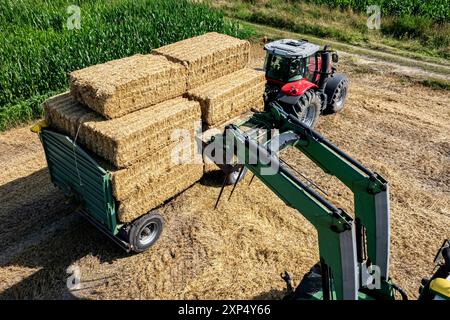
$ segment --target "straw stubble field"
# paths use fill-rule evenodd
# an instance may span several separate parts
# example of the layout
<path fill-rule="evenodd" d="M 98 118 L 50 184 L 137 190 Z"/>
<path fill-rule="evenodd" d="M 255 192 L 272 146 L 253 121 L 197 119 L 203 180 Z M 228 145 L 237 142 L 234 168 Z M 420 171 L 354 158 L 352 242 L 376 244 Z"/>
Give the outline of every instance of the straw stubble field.
<path fill-rule="evenodd" d="M 82 219 L 66 222 L 72 209 L 62 201 L 61 193 L 50 185 L 41 146 L 37 138 L 24 127 L 0 134 L 0 195 L 2 199 L 0 243 L 0 298 L 111 298 L 115 299 L 158 298 L 281 298 L 285 285 L 278 275 L 287 269 L 297 282 L 318 259 L 316 231 L 308 222 L 292 209 L 288 208 L 260 182 L 255 181 L 249 186 L 249 177 L 239 185 L 230 201 L 226 201 L 231 188 L 227 187 L 217 210 L 212 209 L 220 188 L 220 176 L 211 173 L 159 210 L 166 220 L 166 228 L 160 241 L 147 253 L 129 256 L 122 252 Z M 339 69 L 349 74 L 351 86 L 348 104 L 343 113 L 323 118 L 319 123 L 319 131 L 344 150 L 370 168 L 384 176 L 391 184 L 392 244 L 391 276 L 415 298 L 421 278 L 431 273 L 434 254 L 444 238 L 449 237 L 450 213 L 450 135 L 449 95 L 447 91 L 430 89 L 387 74 L 358 73 L 353 61 L 343 58 Z M 350 194 L 332 179 L 315 170 L 298 152 L 288 152 L 282 156 L 328 191 L 330 199 L 345 209 L 352 205 Z M 82 289 L 70 292 L 66 286 L 68 266 L 78 266 L 81 272 Z M 258 45 L 252 48 L 252 66 L 262 66 L 263 52 Z"/>

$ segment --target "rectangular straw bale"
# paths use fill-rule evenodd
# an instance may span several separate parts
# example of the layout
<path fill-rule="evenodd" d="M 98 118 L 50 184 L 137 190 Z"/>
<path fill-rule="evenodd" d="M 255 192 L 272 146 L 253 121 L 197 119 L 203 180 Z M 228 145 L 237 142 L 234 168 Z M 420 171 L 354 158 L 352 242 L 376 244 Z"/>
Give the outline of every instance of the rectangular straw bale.
<path fill-rule="evenodd" d="M 87 148 L 109 161 L 118 168 L 122 168 L 127 167 L 151 155 L 157 150 L 168 145 L 171 141 L 174 130 L 187 130 L 193 134 L 201 118 L 201 111 L 199 103 L 182 98 L 175 98 L 145 109 L 140 110 L 124 116 L 120 118 L 103 121 L 91 121 L 83 123 L 83 130 L 85 134 L 85 143 Z"/>
<path fill-rule="evenodd" d="M 177 195 L 188 188 L 202 178 L 203 172 L 203 166 L 198 164 L 188 164 L 177 166 L 162 176 L 159 181 L 150 184 L 134 193 L 128 198 L 120 202 L 117 210 L 119 222 L 130 222 L 146 213 L 150 210 L 160 205 L 169 199 Z"/>
<path fill-rule="evenodd" d="M 69 92 L 66 92 L 52 97 L 45 101 L 43 104 L 44 113 L 46 121 L 55 129 L 74 138 L 77 134 L 77 130 L 80 129 L 78 136 L 78 141 L 82 140 L 83 132 L 82 128 L 79 124 L 85 121 L 101 120 L 102 118 L 92 111 L 75 100 Z"/>
<path fill-rule="evenodd" d="M 92 66 L 70 73 L 70 85 L 71 91 L 75 98 L 100 114 L 110 119 L 119 117 L 181 95 L 186 91 L 187 68 L 183 66 L 170 61 L 161 55 L 136 55 Z"/>
<path fill-rule="evenodd" d="M 234 117 L 248 111 L 252 108 L 262 110 L 264 105 L 263 96 L 265 85 L 265 78 L 264 73 L 250 68 L 245 68 L 225 76 L 209 82 L 199 87 L 188 91 L 188 97 L 199 102 L 202 110 L 202 121 L 207 124 L 207 127 L 213 127 Z"/>
<path fill-rule="evenodd" d="M 192 136 L 187 139 L 178 139 L 167 146 L 162 148 L 140 161 L 126 168 L 117 170 L 110 170 L 111 174 L 112 187 L 114 197 L 119 201 L 126 199 L 131 195 L 142 189 L 146 188 L 150 185 L 156 183 L 167 183 L 164 180 L 167 173 L 177 167 L 187 164 L 195 164 L 202 165 L 202 159 L 199 152 L 199 158 L 195 158 L 194 153 L 198 151 L 197 142 Z M 184 160 L 184 164 L 180 164 L 175 156 L 179 149 L 181 143 L 183 148 L 188 153 L 188 158 Z"/>
<path fill-rule="evenodd" d="M 194 88 L 198 86 L 242 68 L 246 66 L 249 60 L 250 50 L 250 45 L 248 41 L 241 40 L 227 35 L 211 32 L 203 35 L 187 39 L 158 48 L 152 50 L 152 53 L 165 56 L 172 61 L 184 64 L 189 69 L 187 81 L 188 89 Z"/>

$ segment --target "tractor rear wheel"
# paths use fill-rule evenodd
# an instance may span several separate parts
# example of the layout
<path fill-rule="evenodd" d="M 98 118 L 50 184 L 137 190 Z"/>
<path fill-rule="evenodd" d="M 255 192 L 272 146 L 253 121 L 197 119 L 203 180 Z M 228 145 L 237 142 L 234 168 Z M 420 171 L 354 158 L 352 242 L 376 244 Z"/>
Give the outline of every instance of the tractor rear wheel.
<path fill-rule="evenodd" d="M 164 221 L 162 217 L 156 211 L 152 211 L 147 214 L 139 218 L 132 223 L 129 232 L 129 242 L 131 245 L 133 251 L 138 253 L 142 252 L 146 250 L 154 244 L 159 238 L 161 234 L 164 225 Z"/>
<path fill-rule="evenodd" d="M 312 128 L 316 127 L 321 111 L 321 100 L 319 96 L 312 90 L 308 90 L 302 95 L 296 104 L 292 106 L 292 111 L 293 115 L 297 117 L 302 123 Z"/>
<path fill-rule="evenodd" d="M 345 75 L 341 74 L 337 74 L 330 78 L 329 78 L 325 88 L 325 92 L 327 96 L 327 106 L 324 113 L 329 114 L 336 113 L 340 111 L 344 108 L 348 92 L 348 79 Z"/>

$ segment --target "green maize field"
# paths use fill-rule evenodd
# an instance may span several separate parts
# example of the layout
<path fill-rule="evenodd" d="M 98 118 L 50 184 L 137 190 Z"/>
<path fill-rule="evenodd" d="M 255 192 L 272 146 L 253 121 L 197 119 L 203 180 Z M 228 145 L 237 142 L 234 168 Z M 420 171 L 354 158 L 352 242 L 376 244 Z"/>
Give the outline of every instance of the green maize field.
<path fill-rule="evenodd" d="M 225 21 L 222 13 L 203 4 L 193 3 L 186 0 L 101 0 L 82 1 L 65 0 L 1 0 L 0 6 L 0 130 L 4 130 L 15 125 L 38 117 L 42 115 L 41 103 L 49 96 L 62 91 L 68 87 L 67 73 L 87 66 L 139 53 L 147 53 L 153 48 L 210 31 L 216 31 L 243 38 L 248 36 L 251 31 L 240 28 L 236 23 Z M 80 28 L 69 29 L 67 21 L 72 22 L 75 12 L 67 9 L 71 5 L 77 5 L 80 10 Z"/>
<path fill-rule="evenodd" d="M 435 21 L 439 22 L 450 21 L 450 0 L 308 0 L 308 2 L 342 8 L 351 8 L 355 10 L 365 12 L 367 7 L 371 5 L 379 5 L 383 15 L 400 16 L 406 15 L 413 16 L 424 16 L 430 18 Z"/>

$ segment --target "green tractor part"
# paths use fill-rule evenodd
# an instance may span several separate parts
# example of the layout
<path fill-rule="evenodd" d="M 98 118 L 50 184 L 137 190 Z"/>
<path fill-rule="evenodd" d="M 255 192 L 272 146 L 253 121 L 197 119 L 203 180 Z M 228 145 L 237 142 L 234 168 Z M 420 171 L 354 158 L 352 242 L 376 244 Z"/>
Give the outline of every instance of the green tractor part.
<path fill-rule="evenodd" d="M 212 143 L 234 153 L 238 160 L 237 168 L 247 168 L 289 206 L 295 208 L 317 229 L 321 264 L 321 291 L 311 294 L 311 298 L 336 299 L 394 299 L 394 290 L 398 288 L 391 283 L 389 276 L 389 260 L 390 226 L 388 184 L 381 176 L 367 169 L 332 144 L 319 134 L 293 116 L 287 113 L 276 103 L 272 103 L 268 111 L 255 114 L 250 118 L 237 125 L 229 125 L 223 136 L 215 136 Z M 320 167 L 325 173 L 335 176 L 347 186 L 354 194 L 354 219 L 343 210 L 334 206 L 308 185 L 296 176 L 292 169 L 277 156 L 278 152 L 286 147 L 293 147 L 298 149 Z M 379 282 L 375 288 L 367 282 L 374 269 L 378 270 Z M 260 143 L 253 133 L 259 130 L 267 132 L 264 145 Z M 280 134 L 272 135 L 273 129 L 277 129 Z M 243 128 L 250 128 L 244 132 Z"/>

